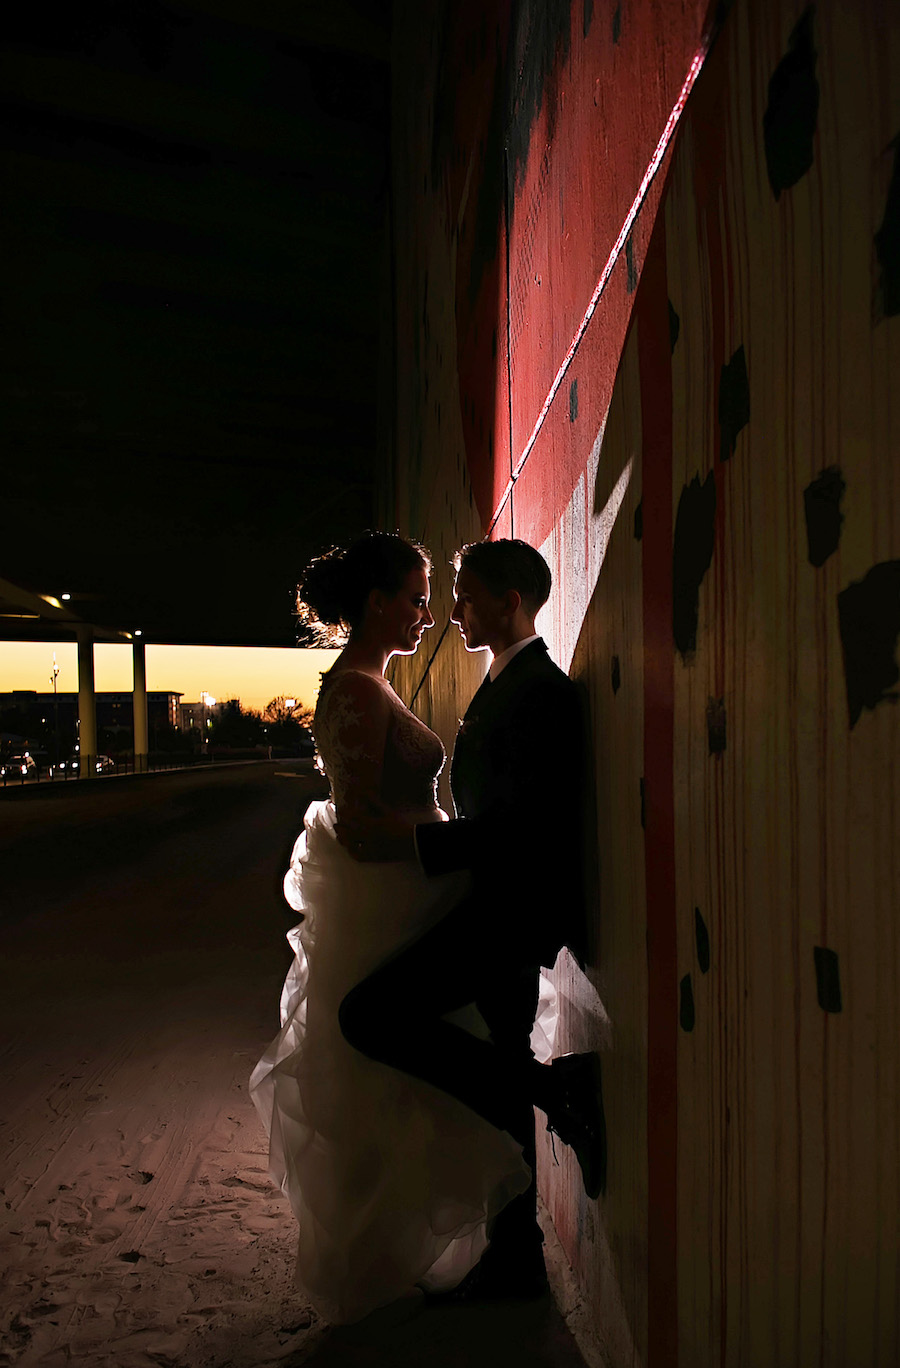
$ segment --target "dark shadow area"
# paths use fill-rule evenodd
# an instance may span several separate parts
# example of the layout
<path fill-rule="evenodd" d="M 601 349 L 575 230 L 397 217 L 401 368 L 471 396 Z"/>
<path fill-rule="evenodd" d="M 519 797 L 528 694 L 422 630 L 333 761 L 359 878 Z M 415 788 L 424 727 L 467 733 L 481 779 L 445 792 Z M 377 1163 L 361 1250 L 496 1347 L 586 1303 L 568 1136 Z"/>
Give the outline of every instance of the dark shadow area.
<path fill-rule="evenodd" d="M 426 1308 L 399 1322 L 392 1309 L 376 1314 L 357 1326 L 336 1328 L 328 1332 L 322 1344 L 310 1355 L 294 1360 L 312 1368 L 436 1368 L 496 1368 L 499 1364 L 525 1368 L 584 1368 L 584 1360 L 556 1307 L 549 1298 L 535 1303 L 509 1303 L 441 1309 Z"/>
<path fill-rule="evenodd" d="M 293 645 L 290 593 L 299 568 L 324 543 L 372 519 L 380 254 L 387 186 L 390 90 L 390 9 L 386 0 L 354 2 L 352 24 L 328 7 L 211 5 L 195 0 L 166 5 L 38 0 L 14 14 L 4 39 L 12 79 L 5 84 L 0 152 L 7 202 L 2 235 L 7 326 L 1 386 L 6 444 L 6 567 L 13 580 L 43 593 L 71 592 L 73 607 L 100 625 L 141 629 L 155 642 Z"/>

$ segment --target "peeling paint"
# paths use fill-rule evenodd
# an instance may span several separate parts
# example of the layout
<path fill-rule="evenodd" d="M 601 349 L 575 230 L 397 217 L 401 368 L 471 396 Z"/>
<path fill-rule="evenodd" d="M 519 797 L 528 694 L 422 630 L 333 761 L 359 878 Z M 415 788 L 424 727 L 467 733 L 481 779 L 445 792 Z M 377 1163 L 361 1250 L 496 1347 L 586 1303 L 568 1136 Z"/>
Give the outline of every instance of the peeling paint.
<path fill-rule="evenodd" d="M 532 131 L 545 105 L 547 113 L 547 138 L 552 143 L 558 108 L 556 72 L 568 59 L 571 42 L 571 0 L 526 0 L 518 6 L 513 44 L 514 60 L 509 67 L 515 78 L 515 87 L 511 92 L 507 141 L 514 183 L 517 188 L 527 166 Z"/>

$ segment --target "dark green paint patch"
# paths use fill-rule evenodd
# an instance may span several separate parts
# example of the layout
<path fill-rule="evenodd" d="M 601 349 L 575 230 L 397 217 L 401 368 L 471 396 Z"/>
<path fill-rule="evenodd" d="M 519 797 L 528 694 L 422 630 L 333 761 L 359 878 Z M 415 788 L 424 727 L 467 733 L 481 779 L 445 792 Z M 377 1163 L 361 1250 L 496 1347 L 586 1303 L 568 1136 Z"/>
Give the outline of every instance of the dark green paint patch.
<path fill-rule="evenodd" d="M 585 38 L 588 36 L 593 18 L 594 10 L 594 5 L 593 0 L 584 0 L 583 11 L 582 31 Z"/>
<path fill-rule="evenodd" d="M 707 707 L 707 726 L 709 755 L 721 754 L 725 751 L 727 742 L 726 733 L 726 711 L 723 698 L 715 699 L 710 697 Z"/>
<path fill-rule="evenodd" d="M 680 318 L 673 305 L 671 300 L 668 300 L 669 323 L 670 349 L 673 354 L 680 335 Z"/>
<path fill-rule="evenodd" d="M 782 192 L 796 184 L 810 169 L 813 163 L 819 101 L 813 26 L 814 8 L 810 5 L 803 14 L 791 34 L 787 52 L 776 68 L 769 83 L 768 102 L 763 119 L 764 144 L 768 174 L 774 197 L 778 200 Z"/>
<path fill-rule="evenodd" d="M 626 289 L 628 294 L 632 294 L 636 290 L 638 282 L 638 276 L 634 258 L 633 238 L 630 234 L 626 241 L 625 247 L 626 261 Z"/>
<path fill-rule="evenodd" d="M 838 466 L 824 469 L 804 490 L 804 508 L 806 524 L 809 562 L 816 567 L 822 566 L 838 547 L 843 516 L 840 510 L 840 505 L 846 486 Z"/>
<path fill-rule="evenodd" d="M 738 435 L 750 420 L 750 401 L 749 382 L 744 348 L 742 344 L 722 368 L 719 391 L 720 457 L 722 461 L 728 460 L 734 452 Z"/>
<path fill-rule="evenodd" d="M 528 161 L 531 134 L 546 101 L 547 118 L 546 125 L 548 143 L 553 143 L 558 109 L 557 87 L 558 73 L 568 60 L 571 44 L 571 0 L 540 0 L 536 3 L 516 5 L 509 52 L 518 55 L 517 60 L 508 62 L 507 68 L 511 82 L 507 96 L 508 148 L 513 181 L 510 191 L 518 187 L 524 176 Z"/>
<path fill-rule="evenodd" d="M 894 150 L 894 164 L 882 222 L 874 237 L 875 251 L 879 274 L 876 283 L 875 320 L 900 313 L 900 134 L 891 144 Z"/>
<path fill-rule="evenodd" d="M 673 634 L 675 646 L 685 661 L 696 650 L 700 585 L 711 563 L 714 548 L 716 497 L 715 479 L 711 471 L 702 483 L 697 475 L 682 491 L 677 509 L 673 548 Z"/>
<path fill-rule="evenodd" d="M 814 950 L 814 958 L 818 1001 L 821 1008 L 827 1012 L 839 1014 L 842 1010 L 842 998 L 840 981 L 838 956 L 832 949 L 816 946 Z"/>
<path fill-rule="evenodd" d="M 856 725 L 864 708 L 873 709 L 881 702 L 897 703 L 898 695 L 895 686 L 900 678 L 896 655 L 897 641 L 900 634 L 900 559 L 876 564 L 861 581 L 852 583 L 838 594 L 838 614 L 843 653 L 850 728 Z"/>
<path fill-rule="evenodd" d="M 710 966 L 710 943 L 708 929 L 699 908 L 695 907 L 694 912 L 696 949 L 698 963 L 702 973 L 706 974 Z"/>

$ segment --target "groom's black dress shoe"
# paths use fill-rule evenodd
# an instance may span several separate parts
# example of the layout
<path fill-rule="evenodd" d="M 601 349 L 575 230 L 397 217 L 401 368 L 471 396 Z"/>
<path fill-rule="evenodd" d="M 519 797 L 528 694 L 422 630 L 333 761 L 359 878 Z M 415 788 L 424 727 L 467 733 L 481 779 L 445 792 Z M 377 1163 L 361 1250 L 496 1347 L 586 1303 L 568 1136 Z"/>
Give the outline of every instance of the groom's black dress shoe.
<path fill-rule="evenodd" d="M 554 1059 L 550 1065 L 557 1096 L 552 1115 L 548 1115 L 548 1130 L 557 1135 L 574 1150 L 581 1169 L 585 1191 L 590 1198 L 595 1199 L 606 1190 L 607 1156 L 607 1137 L 602 1095 L 600 1060 L 595 1052 L 579 1054 L 570 1054 Z"/>

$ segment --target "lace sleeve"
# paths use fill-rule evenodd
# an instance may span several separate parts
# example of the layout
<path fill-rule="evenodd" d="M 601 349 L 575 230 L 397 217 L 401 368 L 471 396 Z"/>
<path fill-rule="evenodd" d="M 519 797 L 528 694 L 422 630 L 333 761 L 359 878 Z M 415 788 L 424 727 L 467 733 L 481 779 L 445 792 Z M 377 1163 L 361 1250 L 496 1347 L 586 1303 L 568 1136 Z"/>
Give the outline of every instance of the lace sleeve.
<path fill-rule="evenodd" d="M 365 812 L 380 806 L 385 752 L 391 713 L 390 704 L 386 689 L 364 673 L 346 671 L 324 688 L 317 708 L 314 726 L 317 746 L 330 782 L 336 808 L 345 813 L 350 809 L 359 809 Z"/>

